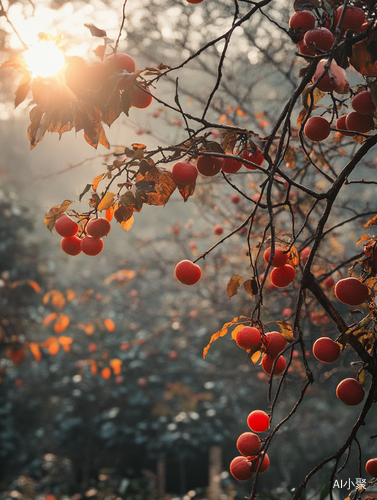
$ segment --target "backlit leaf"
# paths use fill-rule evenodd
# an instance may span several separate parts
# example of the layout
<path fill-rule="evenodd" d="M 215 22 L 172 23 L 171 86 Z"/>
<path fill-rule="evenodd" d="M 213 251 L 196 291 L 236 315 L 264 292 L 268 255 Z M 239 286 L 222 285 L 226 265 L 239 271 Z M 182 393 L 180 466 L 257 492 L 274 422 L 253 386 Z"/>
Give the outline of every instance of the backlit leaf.
<path fill-rule="evenodd" d="M 367 228 L 367 227 L 371 227 L 372 225 L 376 225 L 377 223 L 377 215 L 375 216 L 370 219 L 364 224 L 362 225 Z"/>
<path fill-rule="evenodd" d="M 356 245 L 358 245 L 363 242 L 370 239 L 371 238 L 370 235 L 366 234 L 367 235 L 363 235 L 357 242 Z"/>
<path fill-rule="evenodd" d="M 114 211 L 114 207 L 112 206 L 110 207 L 106 210 L 105 218 L 106 218 L 110 223 L 113 217 Z"/>
<path fill-rule="evenodd" d="M 210 341 L 203 351 L 203 359 L 205 359 L 206 354 L 207 354 L 211 344 L 217 339 L 226 335 L 228 331 L 231 326 L 236 324 L 241 320 L 248 320 L 248 318 L 244 316 L 238 316 L 240 317 L 236 317 L 231 321 L 229 322 L 224 324 L 221 330 L 212 335 Z"/>
<path fill-rule="evenodd" d="M 94 24 L 90 23 L 85 23 L 84 26 L 88 28 L 90 31 L 92 36 L 97 37 L 107 37 L 107 35 L 106 31 L 95 26 Z"/>
<path fill-rule="evenodd" d="M 242 283 L 243 282 L 241 278 L 241 276 L 235 275 L 230 278 L 230 279 L 227 285 L 227 291 L 229 299 L 236 294 L 237 294 L 239 287 Z"/>
<path fill-rule="evenodd" d="M 113 204 L 115 193 L 107 192 L 100 202 L 97 208 L 99 211 L 106 210 Z"/>
<path fill-rule="evenodd" d="M 91 185 L 94 191 L 97 191 L 98 186 L 99 182 L 103 179 L 106 178 L 106 174 L 99 174 L 101 175 L 97 175 L 94 179 L 92 185 Z"/>
<path fill-rule="evenodd" d="M 293 330 L 289 324 L 283 321 L 276 321 L 275 323 L 278 325 L 284 338 L 289 342 L 293 342 L 294 340 Z"/>
<path fill-rule="evenodd" d="M 19 83 L 17 88 L 15 92 L 15 97 L 14 106 L 15 108 L 24 101 L 28 94 L 31 88 L 31 76 L 29 75 L 25 75 L 21 80 Z"/>
<path fill-rule="evenodd" d="M 260 349 L 259 351 L 257 351 L 251 356 L 251 360 L 255 366 L 256 362 L 257 363 L 260 358 L 262 353 L 261 353 Z"/>
<path fill-rule="evenodd" d="M 292 267 L 296 267 L 299 263 L 299 254 L 297 248 L 294 246 L 292 246 L 290 251 L 287 264 L 291 265 Z M 285 248 L 284 248 L 285 250 L 287 249 Z"/>
<path fill-rule="evenodd" d="M 41 352 L 39 347 L 37 343 L 33 342 L 30 342 L 29 344 L 29 348 L 32 353 L 33 354 L 36 361 L 39 362 L 41 358 Z"/>
<path fill-rule="evenodd" d="M 231 336 L 232 334 L 232 339 L 235 340 L 236 340 L 237 333 L 245 326 L 242 324 L 241 324 L 237 326 L 233 329 Z"/>
<path fill-rule="evenodd" d="M 186 202 L 189 197 L 193 195 L 195 190 L 196 184 L 193 184 L 189 186 L 177 186 L 180 194 L 184 201 Z"/>
<path fill-rule="evenodd" d="M 131 218 L 126 221 L 121 222 L 120 224 L 124 230 L 129 231 L 131 228 L 134 222 L 134 218 L 132 215 Z"/>

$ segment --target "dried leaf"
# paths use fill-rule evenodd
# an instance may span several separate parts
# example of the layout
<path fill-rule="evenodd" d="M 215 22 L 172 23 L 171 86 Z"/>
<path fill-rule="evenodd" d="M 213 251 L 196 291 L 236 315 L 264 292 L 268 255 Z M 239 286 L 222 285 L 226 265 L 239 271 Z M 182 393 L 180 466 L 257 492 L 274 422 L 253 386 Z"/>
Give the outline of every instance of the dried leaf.
<path fill-rule="evenodd" d="M 292 267 L 296 267 L 299 263 L 299 254 L 297 248 L 294 246 L 292 246 L 290 251 L 288 259 L 287 264 L 291 265 Z M 285 249 L 286 250 L 288 247 L 285 248 Z"/>
<path fill-rule="evenodd" d="M 355 44 L 353 47 L 353 53 L 349 60 L 350 64 L 354 67 L 354 69 L 358 72 L 364 77 L 377 77 L 377 66 L 373 62 L 372 57 L 367 48 L 368 44 L 368 39 L 367 39 Z"/>
<path fill-rule="evenodd" d="M 211 344 L 217 339 L 226 335 L 228 331 L 231 326 L 237 323 L 241 320 L 246 320 L 250 321 L 248 317 L 242 316 L 238 316 L 240 317 L 236 317 L 231 321 L 229 322 L 224 324 L 221 330 L 212 335 L 210 341 L 203 351 L 203 359 L 205 359 L 206 354 L 207 354 Z"/>
<path fill-rule="evenodd" d="M 15 92 L 15 97 L 14 106 L 15 108 L 24 101 L 28 94 L 31 89 L 31 76 L 29 75 L 25 75 L 21 80 L 19 83 L 17 88 Z"/>
<path fill-rule="evenodd" d="M 258 293 L 258 287 L 257 282 L 253 277 L 252 279 L 246 280 L 243 285 L 244 285 L 244 289 L 248 294 L 252 296 L 252 297 Z"/>
<path fill-rule="evenodd" d="M 29 344 L 29 348 L 32 353 L 33 354 L 36 361 L 39 362 L 41 358 L 41 352 L 39 347 L 37 343 L 33 342 L 30 342 Z"/>
<path fill-rule="evenodd" d="M 193 184 L 189 186 L 177 186 L 180 194 L 182 198 L 183 198 L 185 202 L 187 201 L 189 197 L 193 195 L 195 190 L 196 184 Z"/>
<path fill-rule="evenodd" d="M 135 217 L 131 216 L 132 217 L 127 220 L 120 223 L 120 224 L 124 230 L 128 232 L 131 228 L 134 222 L 134 218 Z"/>
<path fill-rule="evenodd" d="M 243 281 L 242 282 L 241 276 L 235 275 L 230 278 L 230 279 L 227 285 L 227 291 L 229 299 L 233 296 L 237 294 L 239 288 Z"/>
<path fill-rule="evenodd" d="M 44 218 L 44 222 L 47 228 L 48 228 L 51 232 L 55 224 L 56 220 L 59 216 L 60 215 L 65 212 L 72 202 L 73 201 L 67 200 L 66 200 L 59 206 L 55 206 L 51 208 Z"/>
<path fill-rule="evenodd" d="M 84 26 L 88 28 L 90 31 L 92 36 L 97 37 L 107 37 L 107 35 L 106 31 L 103 30 L 96 27 L 94 24 L 90 23 L 85 23 Z"/>
<path fill-rule="evenodd" d="M 288 146 L 287 150 L 284 157 L 286 164 L 286 165 L 288 168 L 292 168 L 295 166 L 296 160 L 296 154 L 292 146 Z"/>
<path fill-rule="evenodd" d="M 364 224 L 363 223 L 363 227 L 367 227 L 366 228 L 373 226 L 371 225 L 377 225 L 377 215 L 375 216 L 370 219 Z"/>
<path fill-rule="evenodd" d="M 109 332 L 114 332 L 115 330 L 115 324 L 110 318 L 106 318 L 105 320 L 104 318 L 104 324 L 106 328 Z"/>

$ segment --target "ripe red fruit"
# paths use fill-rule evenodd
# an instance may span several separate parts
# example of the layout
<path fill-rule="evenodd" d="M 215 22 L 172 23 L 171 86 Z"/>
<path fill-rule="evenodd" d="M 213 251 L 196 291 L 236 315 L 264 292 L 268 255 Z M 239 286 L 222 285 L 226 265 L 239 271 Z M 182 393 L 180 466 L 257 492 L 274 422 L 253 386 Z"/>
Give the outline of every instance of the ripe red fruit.
<path fill-rule="evenodd" d="M 362 304 L 367 298 L 369 294 L 369 288 L 359 280 L 354 277 L 348 277 L 340 280 L 336 283 L 334 291 L 335 295 L 341 302 L 346 304 L 350 306 L 357 306 Z"/>
<path fill-rule="evenodd" d="M 86 227 L 86 232 L 91 236 L 95 238 L 101 238 L 107 235 L 110 231 L 111 227 L 110 223 L 107 219 L 100 217 L 102 218 L 96 218 L 89 220 L 89 221 Z"/>
<path fill-rule="evenodd" d="M 237 333 L 235 339 L 238 346 L 243 349 L 247 350 L 252 349 L 256 347 L 260 344 L 261 338 L 260 330 L 256 328 L 252 327 L 244 326 Z"/>
<path fill-rule="evenodd" d="M 272 331 L 274 332 L 268 332 L 266 335 L 267 341 L 267 345 L 266 349 L 268 354 L 274 359 L 281 352 L 285 349 L 286 345 L 286 340 L 282 334 L 276 331 Z"/>
<path fill-rule="evenodd" d="M 291 17 L 289 21 L 289 28 L 296 29 L 301 28 L 302 30 L 307 31 L 314 28 L 316 19 L 314 15 L 310 11 L 302 10 L 303 11 L 298 11 L 294 13 Z"/>
<path fill-rule="evenodd" d="M 318 116 L 313 116 L 308 119 L 304 127 L 304 133 L 310 141 L 320 141 L 324 140 L 329 136 L 330 132 L 330 124 L 325 118 Z"/>
<path fill-rule="evenodd" d="M 372 117 L 368 115 L 364 115 L 355 111 L 353 111 L 346 116 L 346 126 L 348 130 L 356 132 L 364 133 L 368 133 L 373 127 L 373 121 Z"/>
<path fill-rule="evenodd" d="M 368 474 L 372 475 L 371 476 L 376 478 L 377 476 L 377 458 L 374 458 L 367 461 L 365 468 Z"/>
<path fill-rule="evenodd" d="M 297 45 L 299 50 L 300 54 L 309 56 L 313 56 L 315 55 L 315 51 L 311 50 L 305 43 L 304 40 L 300 40 Z"/>
<path fill-rule="evenodd" d="M 222 167 L 222 171 L 225 173 L 235 173 L 239 171 L 242 165 L 243 164 L 239 161 L 232 159 L 225 158 L 223 162 Z"/>
<path fill-rule="evenodd" d="M 306 263 L 309 257 L 311 250 L 311 248 L 309 247 L 305 247 L 300 253 L 300 259 L 304 265 Z"/>
<path fill-rule="evenodd" d="M 340 346 L 335 342 L 331 339 L 327 337 L 321 337 L 315 341 L 312 351 L 315 358 L 324 363 L 331 363 L 335 361 L 339 358 L 340 354 Z"/>
<path fill-rule="evenodd" d="M 336 91 L 338 87 L 343 88 L 347 83 L 344 70 L 340 67 L 333 61 L 331 62 L 330 67 L 330 75 L 326 68 L 326 74 L 322 77 L 325 70 L 325 66 L 328 61 L 326 60 L 321 60 L 318 64 L 315 73 L 313 77 L 313 83 L 316 83 L 321 76 L 321 80 L 317 83 L 317 88 L 325 92 Z"/>
<path fill-rule="evenodd" d="M 306 46 L 317 53 L 326 52 L 331 48 L 334 42 L 334 36 L 331 31 L 326 28 L 322 27 L 317 27 L 319 28 L 314 28 L 306 32 L 303 39 Z"/>
<path fill-rule="evenodd" d="M 326 288 L 331 289 L 334 287 L 335 283 L 335 281 L 333 277 L 331 276 L 327 276 L 323 282 Z"/>
<path fill-rule="evenodd" d="M 223 227 L 221 225 L 217 224 L 214 227 L 214 233 L 217 235 L 221 235 L 223 232 Z"/>
<path fill-rule="evenodd" d="M 240 481 L 244 481 L 251 478 L 254 473 L 251 469 L 251 462 L 244 456 L 238 456 L 233 459 L 230 464 L 229 468 L 230 472 L 234 478 Z"/>
<path fill-rule="evenodd" d="M 55 223 L 55 229 L 58 234 L 63 237 L 70 237 L 75 235 L 78 231 L 79 227 L 77 223 L 70 217 L 67 214 L 63 213 L 57 219 Z"/>
<path fill-rule="evenodd" d="M 359 93 L 352 99 L 351 104 L 354 110 L 359 113 L 363 115 L 367 115 L 375 112 L 376 107 L 372 98 L 372 93 L 368 91 L 364 91 Z"/>
<path fill-rule="evenodd" d="M 149 89 L 146 87 L 142 85 L 139 86 L 141 87 L 135 86 L 132 96 L 131 105 L 134 107 L 141 109 L 147 108 L 151 103 L 153 99 Z"/>
<path fill-rule="evenodd" d="M 200 173 L 205 176 L 214 176 L 219 173 L 222 167 L 224 159 L 211 156 L 199 156 L 197 160 L 197 168 Z"/>
<path fill-rule="evenodd" d="M 338 118 L 336 123 L 336 127 L 341 134 L 344 135 L 351 136 L 354 135 L 350 133 L 346 133 L 347 128 L 346 123 L 346 121 L 347 115 L 343 115 Z"/>
<path fill-rule="evenodd" d="M 263 164 L 264 160 L 264 156 L 260 148 L 258 146 L 256 149 L 253 154 L 250 151 L 246 150 L 242 151 L 241 156 L 242 158 L 255 164 L 260 166 Z M 247 164 L 243 164 L 246 168 L 252 170 L 257 170 L 255 169 L 257 168 Z"/>
<path fill-rule="evenodd" d="M 115 71 L 119 72 L 124 70 L 130 73 L 135 73 L 136 65 L 134 59 L 130 56 L 126 54 L 122 53 L 115 53 L 117 54 L 112 54 L 104 58 L 103 63 L 110 71 L 115 72 Z"/>
<path fill-rule="evenodd" d="M 259 437 L 255 434 L 251 432 L 245 432 L 238 437 L 236 444 L 237 448 L 241 455 L 247 456 L 251 456 L 255 455 L 259 452 L 261 447 L 261 443 Z"/>
<path fill-rule="evenodd" d="M 186 0 L 188 3 L 195 4 L 201 3 L 203 0 Z"/>
<path fill-rule="evenodd" d="M 263 411 L 261 410 L 254 410 L 248 415 L 247 419 L 247 423 L 250 429 L 255 432 L 260 433 L 265 431 L 269 428 L 270 422 L 269 416 Z"/>
<path fill-rule="evenodd" d="M 281 267 L 276 267 L 272 270 L 270 278 L 273 285 L 280 288 L 283 288 L 287 286 L 292 282 L 295 277 L 296 273 L 295 269 L 287 264 Z"/>
<path fill-rule="evenodd" d="M 183 260 L 177 264 L 175 268 L 175 276 L 182 284 L 189 285 L 194 285 L 200 280 L 201 276 L 201 271 L 200 267 L 196 264 L 188 260 Z"/>
<path fill-rule="evenodd" d="M 336 395 L 341 401 L 347 405 L 351 406 L 355 406 L 359 404 L 363 401 L 365 394 L 364 388 L 356 379 L 352 378 L 346 378 L 339 383 L 336 389 Z"/>
<path fill-rule="evenodd" d="M 173 165 L 172 171 L 172 175 L 173 179 L 178 185 L 187 186 L 194 184 L 197 178 L 198 172 L 197 168 L 192 164 L 188 162 L 184 161 L 179 161 Z"/>
<path fill-rule="evenodd" d="M 279 246 L 275 246 L 274 256 L 271 265 L 275 267 L 279 267 L 283 266 L 287 263 L 289 254 L 288 253 L 284 253 L 284 249 L 283 248 Z M 271 247 L 270 247 L 265 250 L 263 257 L 265 262 L 268 263 L 270 258 L 271 252 Z"/>
<path fill-rule="evenodd" d="M 74 236 L 69 236 L 71 237 L 63 237 L 61 243 L 61 247 L 64 252 L 70 255 L 78 255 L 81 251 L 81 241 L 78 237 Z"/>
<path fill-rule="evenodd" d="M 347 6 L 346 10 L 345 10 L 341 25 L 338 27 L 344 30 L 348 30 L 358 32 L 361 28 L 366 19 L 364 11 L 360 8 L 353 6 Z M 335 25 L 337 26 L 344 8 L 345 7 L 341 6 L 336 10 L 335 19 Z"/>
<path fill-rule="evenodd" d="M 230 198 L 232 203 L 237 204 L 241 201 L 241 197 L 237 194 L 232 194 Z"/>
<path fill-rule="evenodd" d="M 263 356 L 262 361 L 262 367 L 265 372 L 270 375 L 271 375 L 272 371 L 272 367 L 275 360 L 275 358 L 271 357 L 271 356 L 267 354 Z M 286 366 L 286 362 L 284 358 L 280 355 L 277 359 L 274 370 L 273 375 L 278 375 L 285 371 Z"/>
<path fill-rule="evenodd" d="M 264 472 L 269 468 L 270 464 L 270 460 L 268 454 L 264 452 L 262 452 L 260 457 L 252 466 L 252 471 L 255 472 L 257 471 L 260 463 L 262 460 L 262 464 L 259 469 L 258 473 L 260 474 Z M 258 457 L 254 456 L 250 456 L 252 457 L 248 457 L 251 461 Z"/>
<path fill-rule="evenodd" d="M 90 256 L 94 256 L 99 254 L 102 251 L 104 244 L 102 239 L 90 236 L 87 236 L 81 240 L 81 249 L 83 253 Z"/>

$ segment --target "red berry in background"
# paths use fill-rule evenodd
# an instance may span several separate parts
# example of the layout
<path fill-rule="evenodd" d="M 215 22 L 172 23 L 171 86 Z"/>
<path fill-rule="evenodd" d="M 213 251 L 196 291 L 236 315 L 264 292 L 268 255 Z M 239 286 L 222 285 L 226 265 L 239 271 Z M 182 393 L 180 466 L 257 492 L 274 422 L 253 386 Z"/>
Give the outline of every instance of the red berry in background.
<path fill-rule="evenodd" d="M 76 235 L 78 231 L 79 227 L 77 223 L 70 217 L 67 214 L 63 213 L 57 219 L 55 223 L 55 229 L 58 234 L 63 237 L 68 237 Z"/>
<path fill-rule="evenodd" d="M 341 302 L 346 304 L 350 306 L 357 306 L 362 304 L 367 298 L 369 294 L 369 288 L 358 279 L 354 277 L 348 277 L 342 279 L 336 283 L 334 291 L 335 295 Z"/>
<path fill-rule="evenodd" d="M 172 175 L 173 179 L 178 185 L 187 186 L 194 184 L 197 178 L 198 172 L 197 168 L 192 164 L 188 162 L 184 161 L 179 161 L 174 164 L 172 168 Z"/>
<path fill-rule="evenodd" d="M 339 383 L 336 389 L 336 396 L 345 404 L 351 406 L 355 406 L 359 404 L 363 401 L 365 394 L 364 388 L 356 379 L 352 378 L 346 378 Z"/>
<path fill-rule="evenodd" d="M 334 287 L 335 283 L 335 281 L 333 277 L 331 276 L 327 276 L 323 281 L 324 286 L 329 289 L 332 289 Z"/>
<path fill-rule="evenodd" d="M 232 159 L 224 159 L 224 161 L 222 165 L 222 171 L 225 173 L 235 173 L 239 171 L 242 166 L 242 163 L 239 161 Z"/>
<path fill-rule="evenodd" d="M 105 236 L 110 232 L 111 228 L 110 222 L 105 218 L 100 217 L 102 218 L 96 218 L 89 220 L 88 224 L 86 226 L 86 232 L 91 236 L 95 238 L 101 238 Z"/>
<path fill-rule="evenodd" d="M 302 30 L 307 31 L 314 28 L 316 20 L 315 16 L 311 12 L 306 10 L 301 10 L 303 11 L 298 11 L 294 13 L 291 17 L 289 21 L 289 27 L 293 29 L 297 29 L 301 28 Z"/>
<path fill-rule="evenodd" d="M 367 115 L 376 112 L 376 107 L 372 98 L 372 93 L 368 91 L 364 91 L 359 93 L 352 99 L 351 104 L 354 110 L 360 114 Z"/>
<path fill-rule="evenodd" d="M 252 431 L 259 433 L 266 431 L 269 428 L 270 422 L 269 416 L 264 411 L 260 410 L 254 410 L 248 415 L 247 420 L 247 424 Z"/>
<path fill-rule="evenodd" d="M 377 476 L 377 458 L 374 458 L 367 461 L 365 468 L 368 474 L 372 475 L 371 476 L 376 478 Z"/>
<path fill-rule="evenodd" d="M 355 111 L 353 111 L 346 116 L 346 126 L 349 131 L 364 133 L 368 133 L 373 127 L 373 121 L 372 117 L 368 115 L 364 115 Z"/>
<path fill-rule="evenodd" d="M 237 204 L 241 201 L 241 197 L 237 194 L 232 194 L 230 198 L 232 203 Z"/>
<path fill-rule="evenodd" d="M 317 53 L 323 52 L 327 52 L 332 46 L 334 42 L 334 36 L 331 31 L 326 28 L 322 27 L 317 27 L 319 28 L 314 28 L 306 32 L 303 39 L 306 46 Z"/>
<path fill-rule="evenodd" d="M 199 156 L 197 160 L 197 168 L 200 173 L 204 176 L 209 176 L 209 177 L 217 175 L 220 171 L 222 167 L 224 159 L 211 156 Z"/>
<path fill-rule="evenodd" d="M 340 346 L 335 342 L 331 339 L 327 337 L 322 337 L 317 339 L 313 345 L 313 349 L 312 349 L 314 357 L 320 361 L 324 363 L 331 363 L 335 361 L 339 358 L 340 354 Z"/>
<path fill-rule="evenodd" d="M 286 363 L 285 359 L 281 356 L 277 357 L 279 358 L 274 358 L 267 354 L 263 356 L 262 361 L 262 367 L 265 372 L 266 373 L 270 375 L 271 375 L 273 365 L 276 359 L 275 369 L 274 367 L 273 375 L 278 375 L 284 372 L 284 371 L 286 367 Z"/>
<path fill-rule="evenodd" d="M 313 116 L 308 119 L 304 127 L 304 133 L 309 140 L 317 142 L 325 140 L 329 136 L 330 132 L 330 124 L 325 118 L 318 116 Z"/>
<path fill-rule="evenodd" d="M 260 462 L 262 462 L 258 472 L 260 474 L 264 472 L 269 468 L 270 464 L 270 460 L 268 454 L 264 452 L 262 452 L 260 457 L 252 466 L 252 471 L 255 472 L 257 471 L 259 466 Z M 255 456 L 251 456 L 247 458 L 252 461 L 258 457 Z"/>
<path fill-rule="evenodd" d="M 61 247 L 63 251 L 69 255 L 78 255 L 81 251 L 81 241 L 78 237 L 74 236 L 70 236 L 72 237 L 63 237 L 63 238 L 61 242 Z"/>
<path fill-rule="evenodd" d="M 230 472 L 234 478 L 240 481 L 244 481 L 251 478 L 254 473 L 251 469 L 251 462 L 244 456 L 238 456 L 233 459 L 230 464 L 229 468 Z"/>
<path fill-rule="evenodd" d="M 140 87 L 136 85 L 132 95 L 131 106 L 141 109 L 144 109 L 148 107 L 152 102 L 153 98 L 151 94 L 149 89 L 143 85 L 140 85 Z"/>
<path fill-rule="evenodd" d="M 83 253 L 89 256 L 93 256 L 97 255 L 102 251 L 104 244 L 102 239 L 90 236 L 87 236 L 81 240 L 81 249 Z"/>
<path fill-rule="evenodd" d="M 270 278 L 273 285 L 280 288 L 283 288 L 287 286 L 294 280 L 296 273 L 295 269 L 287 264 L 283 266 L 275 268 L 272 270 Z"/>
<path fill-rule="evenodd" d="M 177 264 L 175 268 L 175 276 L 182 284 L 189 285 L 194 285 L 200 280 L 201 276 L 201 271 L 200 267 L 196 264 L 188 260 L 183 260 Z"/>
<path fill-rule="evenodd" d="M 292 313 L 293 312 L 291 308 L 284 308 L 282 312 L 282 315 L 285 317 L 289 317 Z"/>
<path fill-rule="evenodd" d="M 261 336 L 260 331 L 256 328 L 252 327 L 244 326 L 237 332 L 235 339 L 238 346 L 243 349 L 248 350 L 253 349 L 259 345 L 261 341 Z"/>
<path fill-rule="evenodd" d="M 284 253 L 284 249 L 283 248 L 279 246 L 275 246 L 274 250 L 274 256 L 271 265 L 275 267 L 280 267 L 285 265 L 288 261 L 289 254 L 288 253 Z M 263 257 L 265 262 L 268 263 L 270 258 L 271 252 L 271 247 L 270 247 L 265 250 Z"/>
<path fill-rule="evenodd" d="M 353 6 L 347 6 L 347 7 L 344 13 L 341 25 L 339 27 L 343 30 L 348 30 L 356 32 L 360 31 L 361 27 L 366 20 L 365 13 L 361 8 Z M 335 24 L 338 29 L 338 25 L 341 15 L 344 9 L 344 5 L 337 8 L 335 15 Z"/>
<path fill-rule="evenodd" d="M 214 227 L 214 233 L 219 236 L 220 235 L 223 233 L 223 227 L 221 225 L 217 224 Z"/>
<path fill-rule="evenodd" d="M 264 160 L 264 156 L 260 148 L 258 146 L 255 151 L 252 153 L 250 151 L 246 150 L 242 151 L 241 156 L 242 158 L 255 164 L 260 166 L 263 164 Z M 247 164 L 243 164 L 246 168 L 252 170 L 256 170 L 256 167 Z"/>
<path fill-rule="evenodd" d="M 261 443 L 259 437 L 255 434 L 251 432 L 246 432 L 241 434 L 237 440 L 236 446 L 241 455 L 247 456 L 251 456 L 255 455 L 259 452 L 261 447 Z"/>
<path fill-rule="evenodd" d="M 281 352 L 285 349 L 286 345 L 286 340 L 282 334 L 276 331 L 272 331 L 274 332 L 269 332 L 266 334 L 267 344 L 266 351 L 267 349 L 267 354 L 269 354 L 273 359 Z"/>

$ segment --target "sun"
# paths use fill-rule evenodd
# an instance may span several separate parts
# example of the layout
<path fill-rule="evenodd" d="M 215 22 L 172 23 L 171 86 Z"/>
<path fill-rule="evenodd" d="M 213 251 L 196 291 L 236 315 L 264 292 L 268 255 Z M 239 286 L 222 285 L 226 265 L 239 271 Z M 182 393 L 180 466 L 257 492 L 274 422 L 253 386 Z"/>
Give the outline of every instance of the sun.
<path fill-rule="evenodd" d="M 43 40 L 38 42 L 24 53 L 24 58 L 29 69 L 32 73 L 32 77 L 34 78 L 38 76 L 43 77 L 50 77 L 56 75 L 63 67 L 65 63 L 64 54 L 53 41 L 47 41 Z"/>

